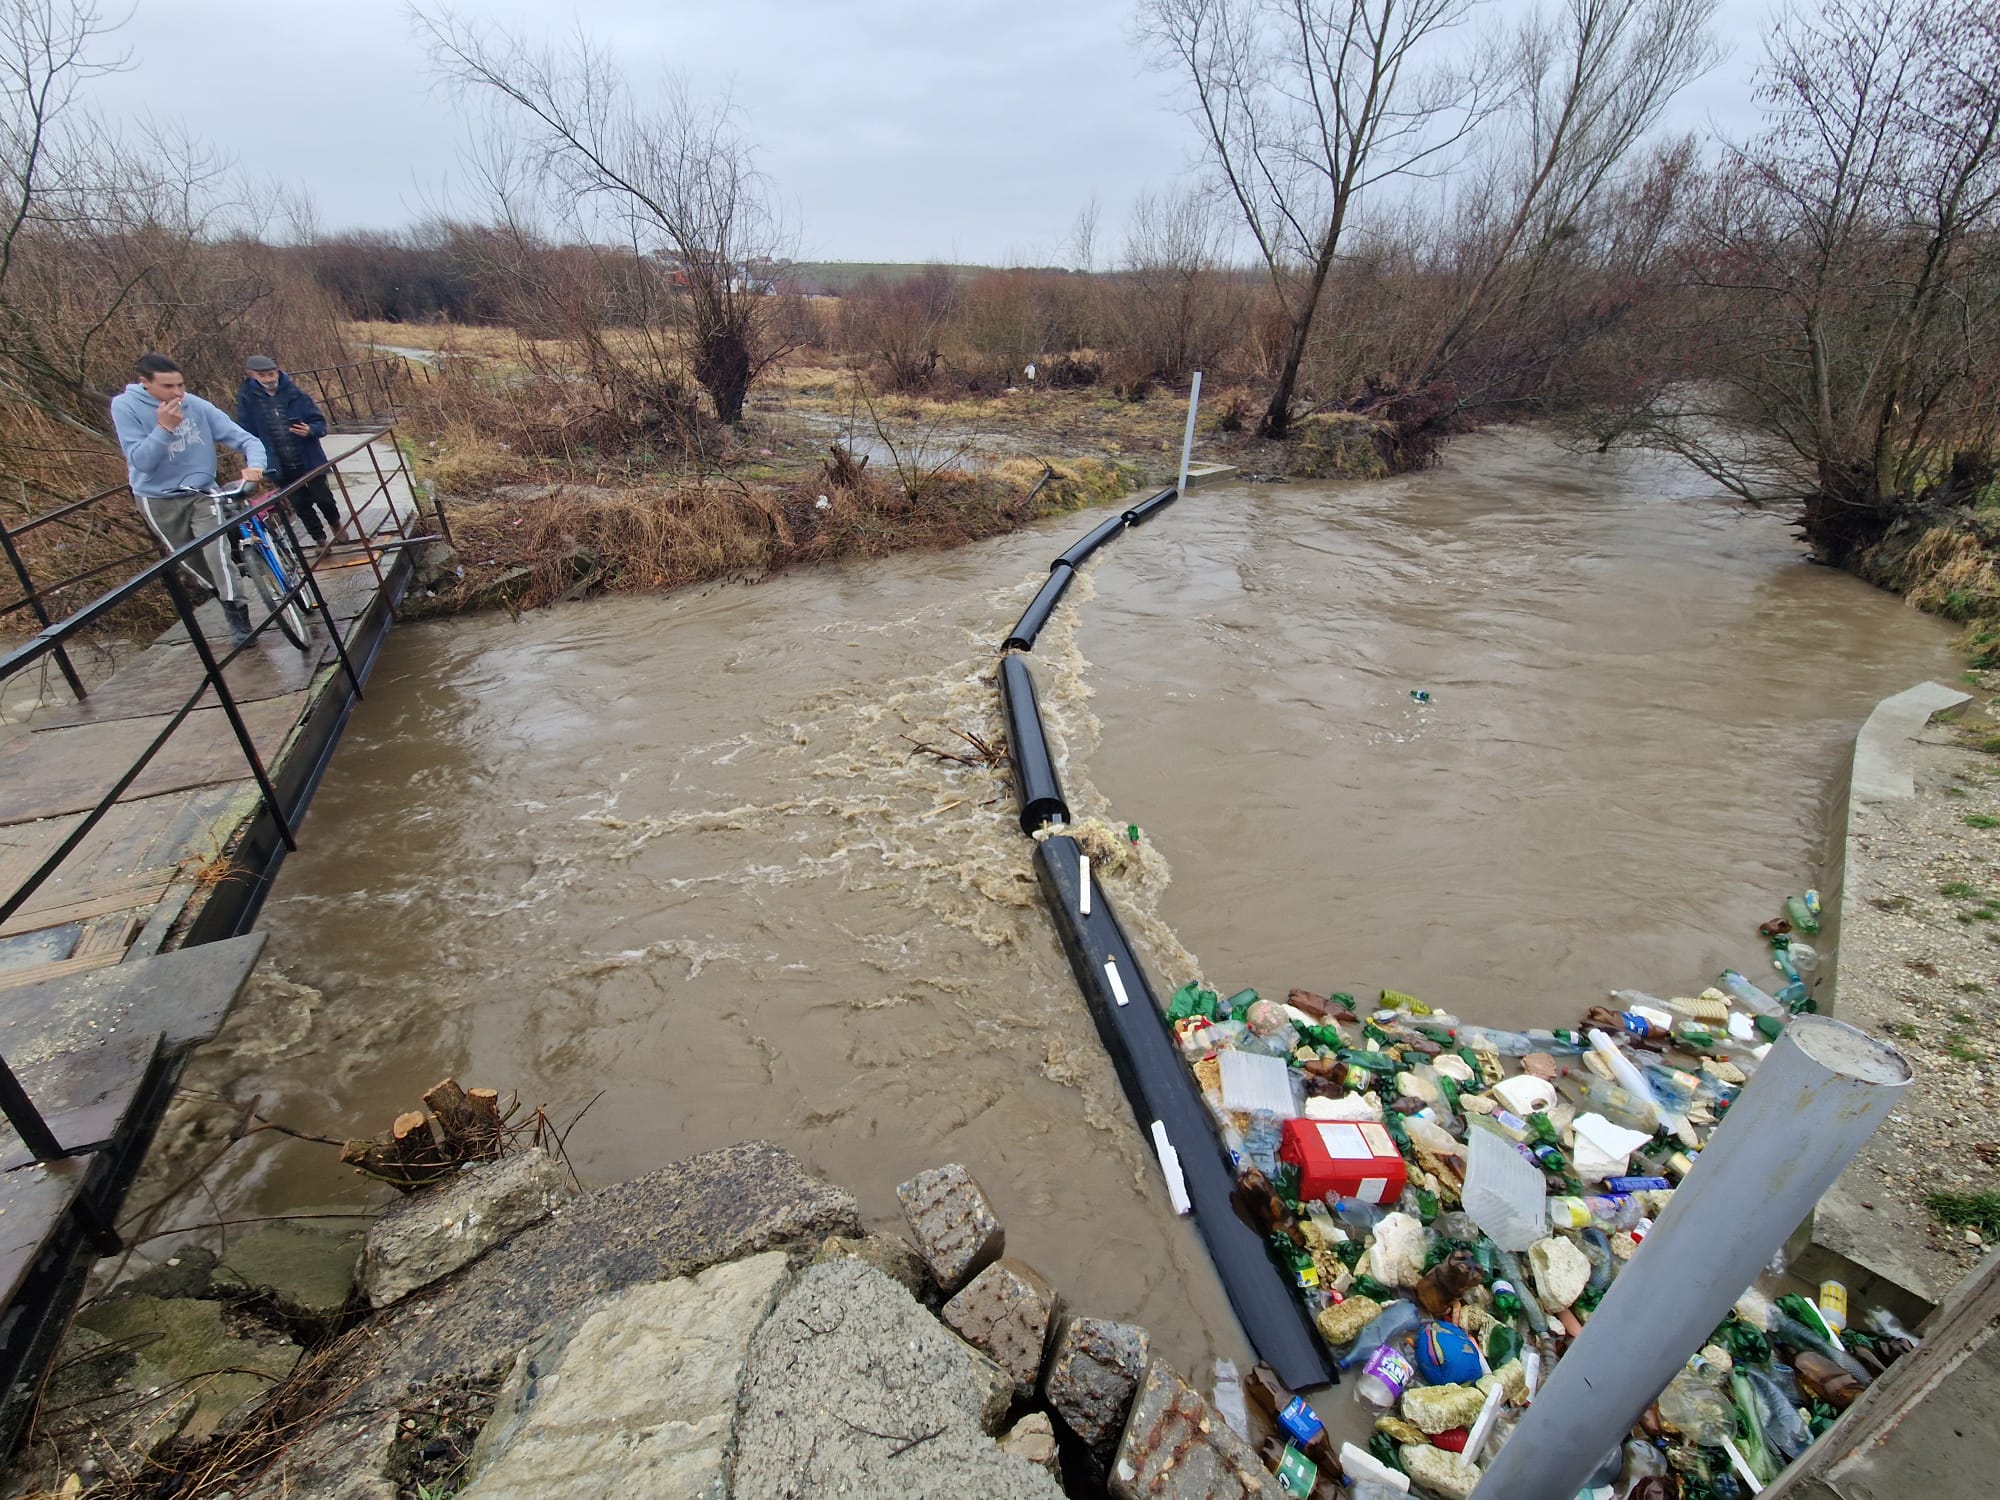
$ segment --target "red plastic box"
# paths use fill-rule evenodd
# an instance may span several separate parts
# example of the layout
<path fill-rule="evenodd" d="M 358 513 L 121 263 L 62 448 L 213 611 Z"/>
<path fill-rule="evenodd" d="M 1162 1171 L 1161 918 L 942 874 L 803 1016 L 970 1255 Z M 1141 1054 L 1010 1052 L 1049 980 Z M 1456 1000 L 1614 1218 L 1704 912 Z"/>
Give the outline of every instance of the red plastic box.
<path fill-rule="evenodd" d="M 1332 1194 L 1374 1204 L 1394 1203 L 1400 1196 L 1406 1183 L 1407 1165 L 1385 1128 L 1379 1124 L 1317 1121 L 1294 1118 L 1283 1123 L 1278 1159 L 1299 1168 L 1301 1201 L 1317 1200 Z"/>

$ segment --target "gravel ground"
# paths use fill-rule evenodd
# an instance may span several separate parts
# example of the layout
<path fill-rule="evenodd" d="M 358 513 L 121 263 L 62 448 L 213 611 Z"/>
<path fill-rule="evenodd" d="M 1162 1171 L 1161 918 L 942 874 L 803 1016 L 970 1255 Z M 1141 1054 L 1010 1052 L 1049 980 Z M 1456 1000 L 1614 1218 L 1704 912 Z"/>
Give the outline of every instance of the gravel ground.
<path fill-rule="evenodd" d="M 1916 1069 L 1909 1096 L 1843 1177 L 1820 1215 L 1819 1239 L 1935 1302 L 1990 1248 L 1975 1231 L 1941 1225 L 1924 1204 L 1929 1192 L 2000 1192 L 2000 1033 L 1992 1009 L 2000 997 L 2000 756 L 1977 747 L 2000 739 L 1990 680 L 1954 723 L 1932 723 L 1913 749 L 1914 801 L 1858 805 L 1849 826 L 1835 1014 L 1894 1042 Z"/>

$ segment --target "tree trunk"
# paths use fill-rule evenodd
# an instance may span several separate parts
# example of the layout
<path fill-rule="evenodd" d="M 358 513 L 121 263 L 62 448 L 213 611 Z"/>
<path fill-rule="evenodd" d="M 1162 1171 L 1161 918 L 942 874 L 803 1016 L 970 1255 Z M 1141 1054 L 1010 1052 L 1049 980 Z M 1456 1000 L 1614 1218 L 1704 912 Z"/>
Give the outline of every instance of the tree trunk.
<path fill-rule="evenodd" d="M 1304 302 L 1294 320 L 1292 336 L 1278 384 L 1259 429 L 1262 437 L 1284 439 L 1290 430 L 1290 408 L 1315 314 L 1341 233 L 1344 217 L 1344 203 L 1331 220 L 1318 257 L 1313 267 Z"/>
<path fill-rule="evenodd" d="M 722 328 L 701 335 L 695 372 L 697 380 L 712 399 L 718 420 L 733 425 L 740 422 L 747 393 L 752 380 L 752 363 L 746 341 L 735 329 Z"/>

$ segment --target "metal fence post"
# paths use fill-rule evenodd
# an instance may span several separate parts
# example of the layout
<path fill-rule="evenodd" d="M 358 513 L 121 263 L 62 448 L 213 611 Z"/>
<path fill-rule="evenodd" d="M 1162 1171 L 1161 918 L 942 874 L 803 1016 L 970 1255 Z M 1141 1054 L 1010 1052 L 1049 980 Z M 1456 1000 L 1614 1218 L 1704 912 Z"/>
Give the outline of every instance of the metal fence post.
<path fill-rule="evenodd" d="M 160 575 L 184 624 L 207 678 L 232 728 L 288 850 L 297 850 L 296 838 L 259 754 L 243 720 L 238 706 L 226 683 L 185 591 L 174 570 L 170 567 Z"/>
<path fill-rule="evenodd" d="M 44 606 L 9 529 L 0 520 L 0 545 L 22 585 L 26 602 L 40 624 L 45 628 L 53 623 Z M 78 701 L 86 698 L 88 694 L 65 649 L 58 644 L 52 652 L 67 682 Z"/>
<path fill-rule="evenodd" d="M 45 1162 L 61 1159 L 64 1155 L 64 1149 L 30 1099 L 9 1066 L 0 1057 L 0 1109 L 36 1160 Z"/>
<path fill-rule="evenodd" d="M 302 593 L 310 593 L 313 605 L 325 625 L 330 640 L 356 700 L 361 702 L 363 695 L 358 675 L 350 659 L 330 605 L 319 585 L 316 573 L 300 548 L 294 522 L 288 506 L 282 503 L 271 507 L 266 514 L 278 517 L 293 558 L 302 562 L 304 574 L 298 585 Z"/>

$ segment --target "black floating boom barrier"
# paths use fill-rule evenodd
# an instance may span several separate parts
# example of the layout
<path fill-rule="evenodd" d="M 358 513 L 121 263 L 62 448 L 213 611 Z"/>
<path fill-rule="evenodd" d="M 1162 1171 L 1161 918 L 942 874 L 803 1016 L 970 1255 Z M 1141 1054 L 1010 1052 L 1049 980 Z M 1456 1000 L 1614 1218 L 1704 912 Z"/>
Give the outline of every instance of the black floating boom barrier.
<path fill-rule="evenodd" d="M 1051 565 L 1052 570 L 1066 566 L 1073 569 L 1079 566 L 1105 542 L 1125 529 L 1126 521 L 1124 514 L 1120 513 L 1111 517 L 1080 539 L 1067 550 L 1058 556 Z"/>
<path fill-rule="evenodd" d="M 1191 1210 L 1236 1315 L 1256 1352 L 1293 1389 L 1324 1387 L 1338 1377 L 1304 1307 L 1258 1235 L 1232 1209 L 1234 1173 L 1197 1087 L 1115 912 L 1074 839 L 1058 832 L 1043 840 L 1035 854 L 1039 880 L 1066 954 L 1143 1133 L 1148 1134 L 1178 1209 Z M 1021 825 L 1030 837 L 1049 823 L 1066 824 L 1070 816 L 1048 748 L 1027 657 L 1009 653 L 1001 658 L 999 680 Z M 1028 651 L 1082 561 L 1112 536 L 1155 515 L 1180 495 L 1171 487 L 1098 526 L 1055 560 L 1046 582 L 1002 646 L 1004 652 Z"/>
<path fill-rule="evenodd" d="M 1274 1265 L 1263 1239 L 1234 1213 L 1230 1200 L 1235 1181 L 1198 1090 L 1164 1020 L 1162 1010 L 1108 900 L 1083 863 L 1081 846 L 1066 834 L 1043 839 L 1035 855 L 1039 879 L 1061 941 L 1143 1133 L 1148 1135 L 1171 1183 L 1178 1169 L 1194 1218 L 1237 1317 L 1256 1352 L 1293 1389 L 1322 1387 L 1334 1380 L 1332 1367 L 1299 1298 Z"/>
<path fill-rule="evenodd" d="M 1179 498 L 1179 489 L 1170 486 L 1124 512 L 1123 518 L 1127 526 L 1136 526 L 1151 518 Z"/>
<path fill-rule="evenodd" d="M 1031 836 L 1046 823 L 1067 823 L 1069 815 L 1040 718 L 1034 684 L 1024 657 L 1011 654 L 1000 659 L 1000 683 L 1010 762 L 1019 805 L 1021 828 Z"/>
<path fill-rule="evenodd" d="M 1059 562 L 1051 571 L 1047 580 L 1024 611 L 1011 633 L 1002 645 L 1002 650 L 1031 650 L 1039 633 L 1075 575 L 1072 567 Z"/>

